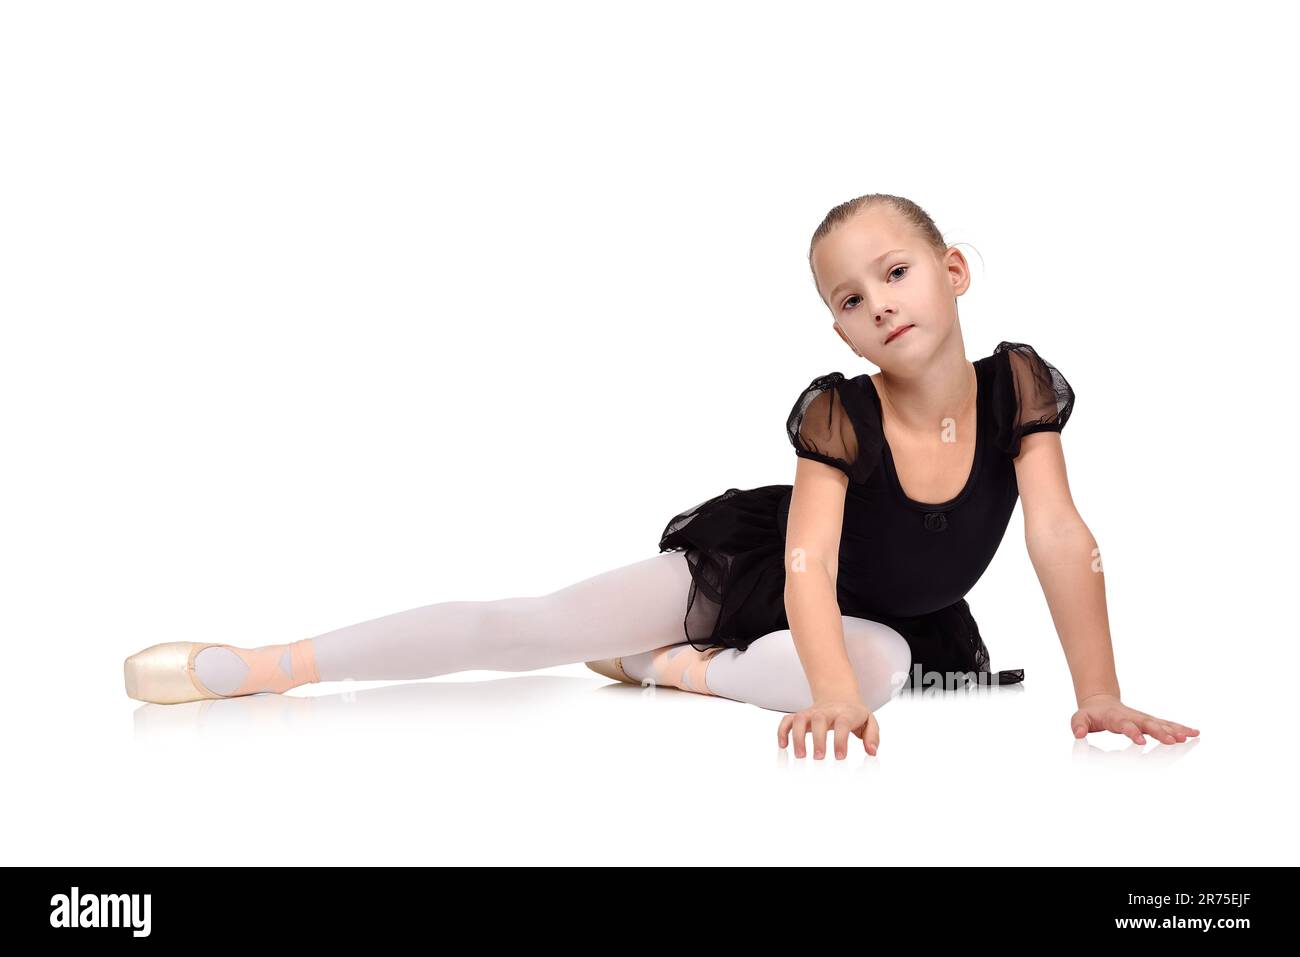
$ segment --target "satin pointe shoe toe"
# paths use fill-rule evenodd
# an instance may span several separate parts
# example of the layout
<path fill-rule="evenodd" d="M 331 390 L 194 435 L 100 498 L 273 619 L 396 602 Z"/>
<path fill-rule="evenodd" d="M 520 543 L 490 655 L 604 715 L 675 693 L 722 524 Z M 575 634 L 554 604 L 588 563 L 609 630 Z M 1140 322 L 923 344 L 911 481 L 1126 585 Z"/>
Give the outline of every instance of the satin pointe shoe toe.
<path fill-rule="evenodd" d="M 225 697 L 203 686 L 194 673 L 194 660 L 198 653 L 208 647 L 220 646 L 216 643 L 182 642 L 155 644 L 125 659 L 124 672 L 126 693 L 131 698 L 152 703 L 169 704 Z"/>
<path fill-rule="evenodd" d="M 584 662 L 587 667 L 597 673 L 613 680 L 634 684 L 640 683 L 628 676 L 622 667 L 621 658 L 615 658 Z"/>

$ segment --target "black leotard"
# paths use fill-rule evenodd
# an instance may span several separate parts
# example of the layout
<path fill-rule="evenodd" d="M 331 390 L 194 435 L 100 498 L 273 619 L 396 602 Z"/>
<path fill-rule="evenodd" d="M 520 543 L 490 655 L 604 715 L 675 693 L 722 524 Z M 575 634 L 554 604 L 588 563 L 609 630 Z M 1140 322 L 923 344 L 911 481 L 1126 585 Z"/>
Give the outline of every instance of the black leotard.
<path fill-rule="evenodd" d="M 879 396 L 869 373 L 847 378 L 837 371 L 818 377 L 801 393 L 787 420 L 787 434 L 797 454 L 838 467 L 849 477 L 839 555 L 837 597 L 841 614 L 888 623 L 906 637 L 913 651 L 913 679 L 921 672 L 986 672 L 979 680 L 1005 684 L 1023 680 L 1022 668 L 990 673 L 989 654 L 964 597 L 987 569 L 1004 535 L 1019 493 L 1013 463 L 1023 435 L 1039 431 L 1061 431 L 1072 412 L 1075 394 L 1061 373 L 1026 344 L 1002 341 L 991 355 L 977 359 L 976 442 L 972 468 L 964 488 L 946 503 L 914 502 L 903 493 L 883 431 Z M 719 646 L 743 649 L 760 636 L 789 627 L 784 608 L 785 538 L 792 485 L 771 485 L 746 490 L 730 489 L 672 518 L 660 538 L 660 551 L 685 550 L 693 578 L 684 623 L 686 640 L 697 648 Z"/>

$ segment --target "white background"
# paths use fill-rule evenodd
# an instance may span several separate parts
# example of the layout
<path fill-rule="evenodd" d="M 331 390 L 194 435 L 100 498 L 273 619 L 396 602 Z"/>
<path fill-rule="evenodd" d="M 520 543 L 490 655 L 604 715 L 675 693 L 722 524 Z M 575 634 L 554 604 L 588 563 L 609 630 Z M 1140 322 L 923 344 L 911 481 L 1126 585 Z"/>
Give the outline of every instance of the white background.
<path fill-rule="evenodd" d="M 1294 35 L 1271 4 L 973 4 L 227 3 L 13 3 L 0 8 L 0 305 L 2 352 L 4 855 L 8 864 L 389 863 L 1296 864 L 1290 737 L 1296 656 L 1294 474 Z M 610 684 L 577 663 L 528 674 L 470 672 L 406 684 L 316 684 L 278 695 L 161 707 L 124 696 L 122 659 L 161 640 L 278 644 L 429 602 L 541 594 L 652 554 L 669 517 L 725 489 L 793 481 L 795 461 L 783 424 L 797 393 L 818 373 L 873 371 L 835 336 L 806 266 L 808 238 L 829 207 L 868 191 L 915 199 L 971 261 L 974 286 L 958 303 L 969 359 L 1005 340 L 1029 342 L 1070 379 L 1078 402 L 1063 438 L 1075 502 L 1103 550 L 1112 633 L 1125 703 L 1202 729 L 1201 740 L 1171 747 L 1100 732 L 1074 741 L 1070 676 L 1014 515 L 998 557 L 968 598 L 998 667 L 1025 667 L 1024 687 L 979 698 L 894 701 L 881 710 L 880 756 L 802 761 L 775 746 L 780 714 L 730 700 Z"/>

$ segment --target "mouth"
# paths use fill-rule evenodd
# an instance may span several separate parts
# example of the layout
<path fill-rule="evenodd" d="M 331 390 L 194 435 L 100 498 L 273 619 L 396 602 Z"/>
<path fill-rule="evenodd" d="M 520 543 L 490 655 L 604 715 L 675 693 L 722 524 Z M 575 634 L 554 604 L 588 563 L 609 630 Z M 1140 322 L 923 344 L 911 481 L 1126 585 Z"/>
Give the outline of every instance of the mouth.
<path fill-rule="evenodd" d="M 909 323 L 896 330 L 885 340 L 886 344 L 892 341 L 904 333 L 915 325 Z"/>

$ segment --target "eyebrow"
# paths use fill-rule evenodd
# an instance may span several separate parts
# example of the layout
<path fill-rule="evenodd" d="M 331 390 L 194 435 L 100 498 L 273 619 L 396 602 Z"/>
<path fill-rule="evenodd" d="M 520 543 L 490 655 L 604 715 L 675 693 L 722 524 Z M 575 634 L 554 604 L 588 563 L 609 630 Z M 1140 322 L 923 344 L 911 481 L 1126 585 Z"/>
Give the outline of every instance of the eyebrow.
<path fill-rule="evenodd" d="M 908 251 L 903 249 L 892 249 L 883 253 L 873 261 L 871 265 L 877 265 L 884 259 L 893 254 Z M 828 298 L 833 300 L 837 297 L 840 290 L 845 287 L 852 284 L 852 280 L 846 280 L 835 287 L 830 293 Z"/>

